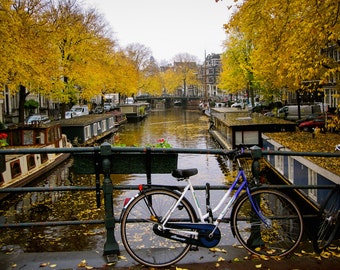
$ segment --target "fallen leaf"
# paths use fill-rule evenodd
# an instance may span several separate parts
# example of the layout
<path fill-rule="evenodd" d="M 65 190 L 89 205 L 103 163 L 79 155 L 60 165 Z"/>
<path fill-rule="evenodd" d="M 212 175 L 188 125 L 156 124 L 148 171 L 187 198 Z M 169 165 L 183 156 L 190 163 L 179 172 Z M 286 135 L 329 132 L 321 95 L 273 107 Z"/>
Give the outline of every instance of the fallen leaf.
<path fill-rule="evenodd" d="M 221 265 L 218 263 L 216 263 L 215 266 L 217 268 Z"/>
<path fill-rule="evenodd" d="M 331 257 L 331 253 L 329 252 L 323 252 L 319 255 L 322 257 L 327 259 Z"/>
<path fill-rule="evenodd" d="M 82 260 L 78 265 L 78 267 L 85 267 L 87 264 L 86 260 Z"/>
<path fill-rule="evenodd" d="M 226 260 L 222 257 L 219 257 L 217 261 L 219 262 L 224 261 Z"/>
<path fill-rule="evenodd" d="M 222 250 L 219 248 L 209 248 L 209 251 L 214 252 L 219 252 Z"/>
<path fill-rule="evenodd" d="M 263 260 L 267 260 L 265 261 L 269 260 L 269 257 L 265 255 L 261 255 L 260 258 Z"/>
<path fill-rule="evenodd" d="M 56 264 L 51 264 L 50 267 L 52 268 L 54 268 L 58 265 Z"/>
<path fill-rule="evenodd" d="M 254 266 L 257 268 L 261 268 L 262 266 L 262 264 L 259 264 Z"/>

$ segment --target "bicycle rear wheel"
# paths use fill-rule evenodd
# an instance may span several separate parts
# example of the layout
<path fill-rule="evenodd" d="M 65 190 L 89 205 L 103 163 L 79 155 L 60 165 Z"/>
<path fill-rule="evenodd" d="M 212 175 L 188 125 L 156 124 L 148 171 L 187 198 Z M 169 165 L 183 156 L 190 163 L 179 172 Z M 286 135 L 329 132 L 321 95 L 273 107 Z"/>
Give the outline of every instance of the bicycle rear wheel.
<path fill-rule="evenodd" d="M 179 195 L 171 190 L 163 189 L 150 190 L 143 193 L 136 198 L 129 204 L 122 217 L 121 222 L 121 233 L 122 241 L 126 250 L 130 255 L 134 259 L 141 264 L 152 267 L 165 267 L 173 264 L 179 261 L 187 254 L 190 249 L 191 245 L 183 243 L 170 239 L 162 237 L 154 233 L 154 226 L 168 213 L 170 209 L 179 199 Z M 173 212 L 169 221 L 195 222 L 196 215 L 190 203 L 184 198 L 179 206 Z M 151 214 L 152 210 L 156 215 Z"/>
<path fill-rule="evenodd" d="M 330 192 L 325 201 L 322 205 L 319 211 L 318 217 L 320 221 L 318 232 L 316 236 L 313 240 L 313 246 L 316 252 L 321 252 L 330 245 L 334 238 L 336 234 L 339 227 L 339 223 L 340 199 L 340 190 L 338 186 Z"/>
<path fill-rule="evenodd" d="M 301 214 L 296 205 L 287 195 L 275 190 L 256 190 L 251 192 L 251 195 L 258 208 L 266 218 L 271 219 L 272 226 L 266 226 L 259 218 L 253 209 L 247 194 L 244 194 L 236 201 L 231 214 L 231 225 L 234 234 L 242 245 L 250 252 L 259 256 L 263 255 L 277 257 L 285 256 L 294 250 L 298 245 L 302 237 L 303 231 L 303 220 Z"/>

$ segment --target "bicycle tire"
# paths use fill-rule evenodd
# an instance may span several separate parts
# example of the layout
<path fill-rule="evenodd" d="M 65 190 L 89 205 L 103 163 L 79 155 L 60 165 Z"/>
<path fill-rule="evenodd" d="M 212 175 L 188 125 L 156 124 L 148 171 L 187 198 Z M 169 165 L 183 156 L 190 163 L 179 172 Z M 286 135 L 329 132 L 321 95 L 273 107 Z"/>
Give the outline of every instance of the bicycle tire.
<path fill-rule="evenodd" d="M 338 185 L 337 187 L 331 190 L 326 199 L 320 208 L 318 215 L 318 220 L 320 220 L 318 231 L 315 238 L 313 240 L 313 247 L 316 252 L 320 253 L 324 250 L 330 245 L 334 238 L 336 234 L 340 224 L 339 220 L 340 200 L 340 190 Z"/>
<path fill-rule="evenodd" d="M 236 201 L 231 214 L 231 225 L 233 233 L 244 248 L 248 250 L 249 252 L 259 256 L 278 257 L 282 257 L 287 255 L 295 249 L 300 243 L 303 233 L 303 221 L 301 213 L 295 203 L 286 195 L 276 190 L 260 190 L 251 191 L 251 195 L 262 212 L 265 217 L 271 220 L 273 226 L 266 227 L 256 214 L 246 193 L 244 194 Z"/>
<path fill-rule="evenodd" d="M 151 267 L 167 267 L 179 261 L 189 252 L 191 245 L 166 238 L 156 235 L 153 230 L 154 225 L 167 213 L 172 205 L 179 199 L 180 195 L 172 190 L 164 189 L 153 189 L 142 193 L 130 203 L 123 214 L 121 221 L 121 236 L 123 244 L 126 250 L 133 259 L 142 264 Z M 196 222 L 196 214 L 188 200 L 184 198 L 178 208 L 172 213 L 170 222 L 175 219 L 179 221 Z M 151 201 L 153 209 L 157 216 L 151 216 L 149 207 L 146 201 Z"/>

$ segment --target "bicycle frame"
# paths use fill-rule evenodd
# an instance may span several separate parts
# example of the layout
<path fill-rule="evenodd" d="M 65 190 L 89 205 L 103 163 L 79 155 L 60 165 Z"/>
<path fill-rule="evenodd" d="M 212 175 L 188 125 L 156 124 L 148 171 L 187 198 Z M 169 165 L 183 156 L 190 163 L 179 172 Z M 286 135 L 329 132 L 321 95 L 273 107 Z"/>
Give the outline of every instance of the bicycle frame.
<path fill-rule="evenodd" d="M 236 178 L 231 186 L 216 206 L 212 210 L 212 214 L 216 213 L 226 202 L 225 206 L 222 210 L 214 222 L 215 230 L 218 226 L 228 211 L 232 206 L 235 201 L 239 196 L 242 190 L 246 190 L 248 197 L 255 212 L 259 218 L 267 227 L 271 227 L 271 220 L 267 218 L 263 215 L 256 202 L 251 195 L 250 190 L 244 170 L 240 169 Z M 200 222 L 205 223 L 209 216 L 209 213 L 203 214 L 200 205 L 199 205 L 195 191 L 190 179 L 186 179 L 187 183 L 188 183 L 181 194 L 179 199 L 171 208 L 166 214 L 161 221 L 161 226 L 165 229 L 170 229 L 166 225 L 172 214 L 185 196 L 188 191 L 190 190 L 198 215 Z M 237 189 L 234 195 L 230 199 L 226 204 L 227 199 L 230 197 L 231 193 L 235 188 L 240 178 L 242 178 L 242 183 Z M 188 234 L 197 234 L 197 232 L 189 231 L 182 231 Z"/>

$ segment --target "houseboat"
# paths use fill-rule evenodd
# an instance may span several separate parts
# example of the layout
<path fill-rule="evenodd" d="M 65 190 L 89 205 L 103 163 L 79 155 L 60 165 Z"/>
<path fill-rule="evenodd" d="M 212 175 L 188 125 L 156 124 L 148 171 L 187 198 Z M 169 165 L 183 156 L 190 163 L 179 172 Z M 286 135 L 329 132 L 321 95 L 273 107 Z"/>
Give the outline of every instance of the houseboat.
<path fill-rule="evenodd" d="M 224 143 L 224 148 L 233 149 L 239 146 L 243 146 L 250 147 L 256 145 L 262 148 L 263 144 L 262 135 L 265 132 L 295 131 L 296 127 L 295 123 L 281 119 L 266 116 L 259 114 L 250 114 L 245 111 L 241 111 L 230 108 L 221 107 L 219 108 L 213 107 L 215 108 L 210 108 L 210 126 L 209 130 L 212 136 L 220 143 Z"/>
<path fill-rule="evenodd" d="M 76 117 L 69 119 L 59 120 L 63 134 L 66 134 L 67 138 L 71 141 L 73 146 L 89 146 L 106 139 L 112 137 L 114 133 L 118 131 L 119 123 L 117 119 L 118 115 L 121 124 L 125 119 L 119 114 L 110 113 L 105 114 L 93 114 L 82 116 Z"/>
<path fill-rule="evenodd" d="M 19 187 L 24 186 L 63 162 L 69 157 L 70 153 L 36 153 L 32 154 L 0 154 L 0 188 Z M 6 139 L 8 145 L 2 148 L 4 150 L 35 148 L 69 148 L 73 146 L 68 141 L 66 135 L 62 134 L 60 125 L 52 123 L 44 124 L 34 123 L 36 124 L 28 125 L 18 126 L 1 130 L 1 133 L 8 135 Z M 0 199 L 2 199 L 9 195 L 8 193 L 0 193 Z"/>
<path fill-rule="evenodd" d="M 130 121 L 139 121 L 143 119 L 147 116 L 148 111 L 150 107 L 150 104 L 146 102 L 138 102 L 136 103 L 128 104 L 124 104 L 120 105 L 120 111 L 125 114 L 129 122 Z"/>
<path fill-rule="evenodd" d="M 115 125 L 119 127 L 121 125 L 122 125 L 127 122 L 127 118 L 126 115 L 118 110 L 114 110 L 109 113 L 113 114 L 114 118 Z"/>

